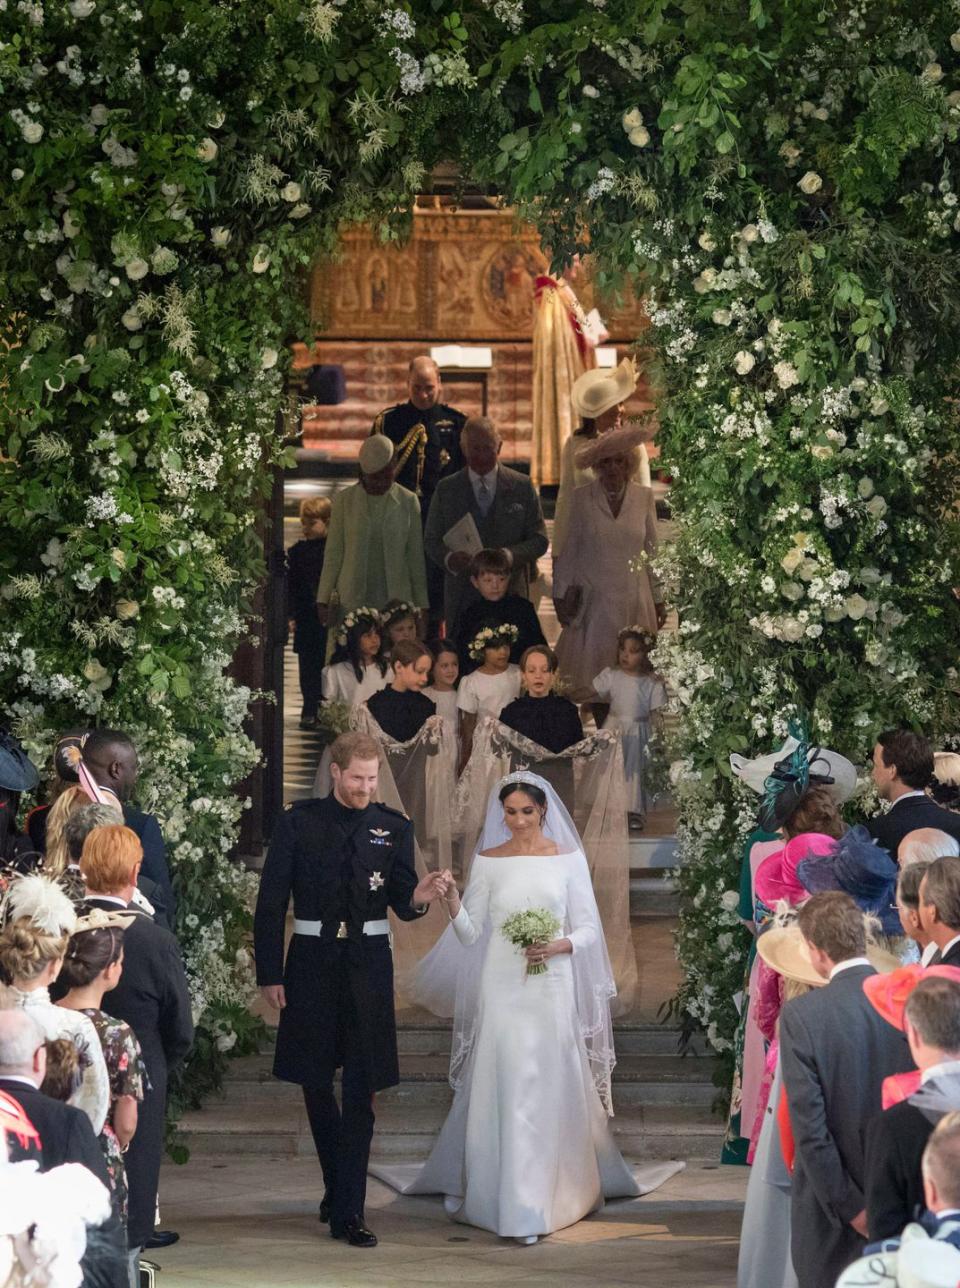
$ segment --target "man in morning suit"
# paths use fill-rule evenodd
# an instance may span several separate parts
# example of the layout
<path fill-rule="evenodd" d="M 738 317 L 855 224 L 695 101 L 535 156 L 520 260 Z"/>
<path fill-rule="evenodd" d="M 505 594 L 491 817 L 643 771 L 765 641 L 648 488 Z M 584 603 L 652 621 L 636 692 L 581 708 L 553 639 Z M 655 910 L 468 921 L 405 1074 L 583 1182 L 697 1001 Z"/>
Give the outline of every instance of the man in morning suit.
<path fill-rule="evenodd" d="M 502 443 L 499 434 L 490 419 L 480 417 L 467 420 L 462 433 L 462 446 L 467 466 L 438 484 L 427 519 L 424 541 L 428 561 L 445 570 L 444 611 L 448 634 L 456 638 L 460 612 L 480 596 L 469 580 L 473 557 L 465 551 L 450 552 L 443 540 L 445 533 L 468 513 L 474 517 L 484 549 L 504 549 L 509 556 L 512 570 L 508 593 L 527 595 L 537 559 L 547 551 L 548 541 L 539 499 L 528 477 L 497 463 Z"/>
<path fill-rule="evenodd" d="M 422 916 L 447 885 L 438 872 L 418 881 L 414 865 L 414 826 L 400 813 L 374 801 L 378 779 L 378 743 L 362 733 L 346 733 L 331 745 L 332 794 L 296 802 L 277 820 L 263 871 L 254 922 L 257 980 L 269 1005 L 280 1010 L 274 1076 L 300 1084 L 326 1187 L 319 1218 L 330 1223 L 330 1235 L 360 1247 L 374 1247 L 378 1241 L 364 1221 L 367 1166 L 374 1123 L 373 1094 L 399 1083 L 389 910 L 404 922 Z M 294 902 L 294 933 L 284 963 L 284 925 L 291 894 Z M 342 1068 L 342 1104 L 338 1106 L 332 1089 L 336 1068 Z"/>
<path fill-rule="evenodd" d="M 431 357 L 425 355 L 414 358 L 409 365 L 408 400 L 383 410 L 375 419 L 371 433 L 387 436 L 396 445 L 396 482 L 419 497 L 422 523 L 425 524 L 434 492 L 439 481 L 461 469 L 464 463 L 460 438 L 466 419 L 464 413 L 442 401 L 443 391 L 439 367 Z M 430 630 L 425 638 L 433 636 L 442 617 L 443 591 L 443 571 L 428 560 L 426 571 L 430 610 Z"/>
<path fill-rule="evenodd" d="M 135 745 L 127 734 L 114 730 L 96 730 L 88 735 L 82 745 L 83 762 L 98 785 L 114 793 L 121 803 L 125 824 L 137 835 L 143 850 L 142 876 L 154 884 L 153 899 L 156 921 L 172 930 L 175 924 L 175 897 L 171 881 L 164 840 L 156 817 L 138 809 L 131 803 L 139 773 L 139 760 Z M 156 903 L 157 890 L 161 901 Z"/>
<path fill-rule="evenodd" d="M 960 857 L 946 856 L 934 860 L 926 869 L 920 884 L 918 910 L 922 930 L 937 947 L 928 964 L 960 965 Z"/>
<path fill-rule="evenodd" d="M 913 1094 L 884 1111 L 869 1123 L 866 1140 L 866 1206 L 869 1237 L 874 1241 L 898 1237 L 907 1224 L 923 1215 L 924 1197 L 921 1164 L 925 1146 L 937 1123 L 949 1112 L 960 1110 L 960 969 L 939 966 L 945 977 L 931 975 L 921 979 L 905 1001 L 903 1026 L 915 1064 L 920 1071 L 920 1086 Z"/>
<path fill-rule="evenodd" d="M 881 1085 L 886 1076 L 912 1068 L 906 1039 L 875 1010 L 863 992 L 863 980 L 876 973 L 867 958 L 864 916 L 850 896 L 837 890 L 814 894 L 799 911 L 798 923 L 816 972 L 828 981 L 825 986 L 786 1003 L 780 1017 L 780 1055 L 796 1151 L 791 1196 L 791 1253 L 799 1288 L 832 1288 L 841 1271 L 861 1253 L 866 1235 L 864 1137 L 866 1122 L 881 1111 Z"/>
<path fill-rule="evenodd" d="M 934 759 L 932 746 L 927 738 L 908 730 L 892 730 L 881 733 L 874 748 L 872 777 L 880 798 L 890 803 L 890 810 L 870 820 L 867 825 L 870 834 L 897 860 L 900 843 L 908 833 L 920 828 L 936 828 L 960 839 L 960 815 L 940 807 L 927 794 L 925 789 L 933 779 Z"/>
<path fill-rule="evenodd" d="M 137 1129 L 124 1157 L 129 1188 L 128 1237 L 130 1249 L 142 1248 L 152 1241 L 164 1135 L 168 1072 L 185 1058 L 194 1036 L 189 989 L 177 941 L 171 933 L 130 902 L 137 884 L 142 856 L 140 841 L 130 828 L 118 825 L 96 827 L 86 838 L 80 859 L 86 885 L 85 906 L 130 914 L 124 934 L 124 965 L 119 984 L 103 998 L 103 1010 L 130 1025 L 139 1041 L 150 1083 L 139 1109 Z M 176 1240 L 164 1231 L 159 1247 Z"/>

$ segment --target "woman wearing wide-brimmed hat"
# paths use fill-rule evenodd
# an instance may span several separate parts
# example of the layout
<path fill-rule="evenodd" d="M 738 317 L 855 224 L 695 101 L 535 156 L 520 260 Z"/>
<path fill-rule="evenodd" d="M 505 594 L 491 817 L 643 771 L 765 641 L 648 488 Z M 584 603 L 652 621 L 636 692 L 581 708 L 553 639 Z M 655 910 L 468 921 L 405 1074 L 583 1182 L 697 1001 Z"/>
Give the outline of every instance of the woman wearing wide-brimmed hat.
<path fill-rule="evenodd" d="M 639 466 L 637 449 L 651 434 L 646 427 L 624 426 L 604 433 L 576 454 L 577 465 L 593 470 L 594 481 L 574 490 L 570 511 L 569 530 L 571 535 L 554 561 L 554 596 L 558 617 L 564 629 L 556 646 L 562 672 L 571 686 L 570 697 L 583 702 L 593 696 L 592 679 L 606 667 L 616 665 L 617 634 L 624 625 L 636 625 L 655 634 L 666 617 L 659 590 L 648 563 L 657 553 L 656 514 L 652 490 L 634 482 Z"/>

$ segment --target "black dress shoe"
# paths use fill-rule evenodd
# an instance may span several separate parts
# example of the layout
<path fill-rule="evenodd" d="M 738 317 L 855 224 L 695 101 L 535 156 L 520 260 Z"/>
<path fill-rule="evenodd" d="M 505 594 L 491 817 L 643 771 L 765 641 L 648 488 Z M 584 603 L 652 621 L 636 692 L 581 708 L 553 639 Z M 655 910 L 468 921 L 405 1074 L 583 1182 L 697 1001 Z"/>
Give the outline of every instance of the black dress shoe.
<path fill-rule="evenodd" d="M 344 1239 L 353 1247 L 371 1248 L 377 1246 L 378 1240 L 375 1234 L 365 1226 L 364 1221 L 359 1217 L 337 1226 L 331 1224 L 331 1237 L 337 1239 Z"/>
<path fill-rule="evenodd" d="M 158 1229 L 153 1231 L 146 1241 L 144 1247 L 147 1249 L 155 1249 L 168 1247 L 177 1243 L 180 1237 L 179 1233 L 173 1231 L 159 1230 Z"/>
<path fill-rule="evenodd" d="M 329 1196 L 325 1194 L 320 1204 L 318 1212 L 318 1221 L 323 1224 L 328 1224 L 330 1220 L 330 1201 Z"/>

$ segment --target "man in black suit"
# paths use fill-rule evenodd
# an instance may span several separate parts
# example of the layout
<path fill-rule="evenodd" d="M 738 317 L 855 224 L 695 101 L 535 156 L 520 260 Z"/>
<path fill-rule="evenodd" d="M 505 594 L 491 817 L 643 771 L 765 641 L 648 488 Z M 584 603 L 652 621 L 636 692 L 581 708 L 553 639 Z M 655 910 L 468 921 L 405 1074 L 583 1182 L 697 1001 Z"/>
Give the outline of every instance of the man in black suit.
<path fill-rule="evenodd" d="M 919 1091 L 883 1112 L 869 1123 L 866 1140 L 866 1203 L 869 1237 L 875 1241 L 897 1237 L 911 1220 L 917 1219 L 924 1205 L 921 1159 L 927 1142 L 937 1122 L 947 1113 L 960 1109 L 960 970 L 955 979 L 932 976 L 921 979 L 907 1000 L 904 1011 L 904 1029 L 915 1064 L 922 1073 Z"/>
<path fill-rule="evenodd" d="M 960 815 L 941 808 L 924 791 L 933 778 L 934 760 L 932 746 L 927 738 L 908 730 L 891 730 L 880 734 L 873 753 L 872 777 L 880 798 L 890 803 L 890 810 L 870 820 L 867 825 L 870 834 L 897 860 L 900 843 L 908 833 L 921 828 L 936 828 L 960 840 Z"/>
<path fill-rule="evenodd" d="M 866 1237 L 864 1135 L 866 1123 L 881 1110 L 881 1084 L 887 1076 L 913 1067 L 905 1038 L 874 1009 L 863 992 L 863 980 L 876 973 L 867 958 L 863 914 L 849 895 L 836 890 L 814 894 L 800 910 L 798 923 L 815 969 L 828 983 L 785 1004 L 780 1019 L 781 1062 L 796 1150 L 791 1196 L 791 1255 L 800 1288 L 832 1288 L 840 1272 L 860 1254 Z"/>
<path fill-rule="evenodd" d="M 960 858 L 945 855 L 931 863 L 924 872 L 919 891 L 919 915 L 922 929 L 937 946 L 937 950 L 930 959 L 929 965 L 939 964 L 960 966 Z"/>
<path fill-rule="evenodd" d="M 366 1175 L 374 1122 L 373 1094 L 399 1082 L 388 910 L 404 921 L 417 919 L 446 890 L 446 881 L 436 872 L 419 881 L 415 872 L 413 826 L 402 814 L 376 802 L 379 744 L 361 732 L 341 735 L 331 747 L 333 792 L 325 798 L 296 801 L 277 821 L 263 871 L 254 923 L 257 978 L 267 1003 L 280 1011 L 273 1075 L 301 1085 L 326 1189 L 320 1212 L 321 1221 L 330 1221 L 330 1234 L 358 1247 L 374 1247 L 378 1240 L 364 1222 Z M 294 902 L 294 933 L 284 962 L 285 921 L 291 894 Z M 337 1067 L 342 1068 L 342 1106 L 336 1104 L 332 1083 Z"/>
<path fill-rule="evenodd" d="M 80 860 L 87 887 L 87 906 L 129 913 L 130 921 L 124 935 L 124 967 L 119 984 L 103 998 L 103 1010 L 130 1025 L 139 1040 L 150 1084 L 139 1110 L 137 1130 L 125 1156 L 129 1192 L 128 1237 L 130 1248 L 144 1247 L 152 1235 L 163 1146 L 168 1072 L 186 1056 L 194 1039 L 188 983 L 175 937 L 130 903 L 139 873 L 142 854 L 139 840 L 128 827 L 115 825 L 98 827 L 87 836 Z"/>
<path fill-rule="evenodd" d="M 427 558 L 444 571 L 444 613 L 448 634 L 456 638 L 460 612 L 480 597 L 471 583 L 472 554 L 462 551 L 451 552 L 444 543 L 444 534 L 468 513 L 473 516 L 484 548 L 506 550 L 512 570 L 508 593 L 527 595 L 537 559 L 547 551 L 548 541 L 539 499 L 528 477 L 497 463 L 502 444 L 498 431 L 488 418 L 478 417 L 467 420 L 461 438 L 466 467 L 439 482 L 431 503 L 424 532 L 424 544 Z"/>
<path fill-rule="evenodd" d="M 126 733 L 114 730 L 96 730 L 88 735 L 82 746 L 83 761 L 98 785 L 111 791 L 121 803 L 125 822 L 140 840 L 143 853 L 142 874 L 158 887 L 164 912 L 162 919 L 172 928 L 175 924 L 176 903 L 167 861 L 165 845 L 157 818 L 140 810 L 131 804 L 139 772 L 139 760 L 135 745 Z"/>

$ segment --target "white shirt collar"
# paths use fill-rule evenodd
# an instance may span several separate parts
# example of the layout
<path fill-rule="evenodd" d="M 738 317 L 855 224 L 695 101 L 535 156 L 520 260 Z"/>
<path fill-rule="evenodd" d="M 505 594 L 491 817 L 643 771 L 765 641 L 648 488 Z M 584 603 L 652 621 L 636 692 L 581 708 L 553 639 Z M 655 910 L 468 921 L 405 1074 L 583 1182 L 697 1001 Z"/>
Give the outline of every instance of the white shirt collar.
<path fill-rule="evenodd" d="M 38 1090 L 38 1084 L 30 1078 L 22 1075 L 4 1074 L 0 1073 L 0 1080 L 18 1083 L 28 1086 L 35 1090 Z"/>
<path fill-rule="evenodd" d="M 926 793 L 923 791 L 918 789 L 914 789 L 903 794 L 893 801 L 890 807 L 892 809 L 894 808 L 900 803 L 911 798 L 921 797 L 925 797 Z"/>
<path fill-rule="evenodd" d="M 864 956 L 848 959 L 834 965 L 828 977 L 831 982 L 839 973 L 855 967 L 871 966 L 869 959 Z"/>
<path fill-rule="evenodd" d="M 498 467 L 496 465 L 492 470 L 485 474 L 481 475 L 472 470 L 472 468 L 468 467 L 468 476 L 472 486 L 476 490 L 482 480 L 485 484 L 492 494 L 496 487 Z"/>
<path fill-rule="evenodd" d="M 920 959 L 920 966 L 925 967 L 929 965 L 931 959 L 937 951 L 937 946 L 935 942 L 931 940 L 922 951 Z"/>
<path fill-rule="evenodd" d="M 129 906 L 123 899 L 116 896 L 97 894 L 87 891 L 86 898 L 110 903 L 125 908 Z"/>
<path fill-rule="evenodd" d="M 956 945 L 960 942 L 960 934 L 953 937 L 940 951 L 942 958 Z"/>
<path fill-rule="evenodd" d="M 926 1083 L 928 1080 L 942 1076 L 945 1074 L 955 1074 L 960 1073 L 960 1060 L 947 1060 L 929 1067 L 921 1073 L 921 1084 Z"/>

